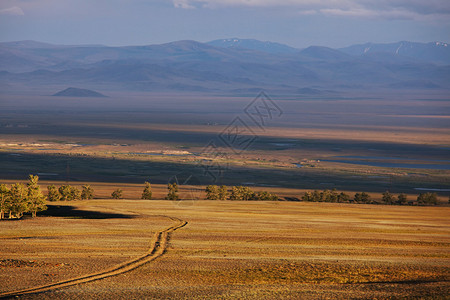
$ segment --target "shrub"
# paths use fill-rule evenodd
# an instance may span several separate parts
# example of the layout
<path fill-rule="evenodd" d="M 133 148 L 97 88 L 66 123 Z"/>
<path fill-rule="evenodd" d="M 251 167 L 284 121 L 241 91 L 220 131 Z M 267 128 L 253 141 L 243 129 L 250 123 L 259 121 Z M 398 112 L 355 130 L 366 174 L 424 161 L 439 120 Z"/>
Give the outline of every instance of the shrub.
<path fill-rule="evenodd" d="M 118 199 L 122 198 L 123 194 L 122 195 L 122 191 L 119 187 L 118 189 L 114 190 L 111 195 L 112 198 L 114 199 Z"/>

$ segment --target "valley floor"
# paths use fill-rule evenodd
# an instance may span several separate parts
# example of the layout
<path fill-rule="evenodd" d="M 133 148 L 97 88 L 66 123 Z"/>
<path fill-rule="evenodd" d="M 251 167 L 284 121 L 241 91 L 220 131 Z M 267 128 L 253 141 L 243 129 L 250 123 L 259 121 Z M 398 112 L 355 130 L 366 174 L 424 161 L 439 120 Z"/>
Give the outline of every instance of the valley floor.
<path fill-rule="evenodd" d="M 404 297 L 445 298 L 450 292 L 449 248 L 450 244 L 449 207 L 410 207 L 291 202 L 170 201 L 148 200 L 104 200 L 51 203 L 61 208 L 52 207 L 47 215 L 32 219 L 0 222 L 2 249 L 0 256 L 0 293 L 52 283 L 103 270 L 140 256 L 147 251 L 154 233 L 170 226 L 175 221 L 167 217 L 175 217 L 189 223 L 171 234 L 167 250 L 163 256 L 129 272 L 105 279 L 42 293 L 19 296 L 20 299 L 144 298 L 151 299 L 243 299 L 374 298 Z"/>

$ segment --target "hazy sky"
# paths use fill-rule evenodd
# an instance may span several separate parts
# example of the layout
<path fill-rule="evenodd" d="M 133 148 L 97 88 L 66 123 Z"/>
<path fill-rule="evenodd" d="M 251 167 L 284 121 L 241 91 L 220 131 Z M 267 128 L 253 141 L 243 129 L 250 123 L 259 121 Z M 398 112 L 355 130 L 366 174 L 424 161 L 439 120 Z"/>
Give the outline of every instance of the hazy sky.
<path fill-rule="evenodd" d="M 189 39 L 203 42 L 215 39 L 234 37 L 259 39 L 284 43 L 299 48 L 314 45 L 338 47 L 367 42 L 391 42 L 403 40 L 424 42 L 433 41 L 450 42 L 450 0 L 0 0 L 0 41 L 33 40 L 63 44 L 144 45 Z"/>

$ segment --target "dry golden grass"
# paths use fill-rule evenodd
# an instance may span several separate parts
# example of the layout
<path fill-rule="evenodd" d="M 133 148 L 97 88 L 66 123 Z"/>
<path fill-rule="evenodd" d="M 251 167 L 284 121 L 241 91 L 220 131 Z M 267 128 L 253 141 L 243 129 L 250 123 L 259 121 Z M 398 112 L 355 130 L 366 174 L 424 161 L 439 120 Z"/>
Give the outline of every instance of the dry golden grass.
<path fill-rule="evenodd" d="M 81 217 L 41 217 L 19 221 L 0 222 L 2 244 L 0 282 L 0 290 L 5 291 L 53 282 L 106 268 L 142 254 L 148 246 L 152 233 L 170 225 L 172 221 L 162 216 L 172 216 L 188 221 L 187 226 L 173 233 L 168 252 L 162 257 L 133 271 L 118 276 L 25 298 L 36 299 L 122 298 L 175 299 L 192 298 L 197 299 L 350 298 L 424 297 L 429 298 L 445 298 L 450 290 L 449 248 L 450 244 L 449 207 L 407 207 L 314 203 L 205 201 L 112 200 L 111 199 L 57 203 L 61 205 L 73 205 L 79 210 L 124 214 L 135 217 L 127 218 L 88 219 Z M 11 259 L 22 260 L 29 263 L 11 263 Z"/>

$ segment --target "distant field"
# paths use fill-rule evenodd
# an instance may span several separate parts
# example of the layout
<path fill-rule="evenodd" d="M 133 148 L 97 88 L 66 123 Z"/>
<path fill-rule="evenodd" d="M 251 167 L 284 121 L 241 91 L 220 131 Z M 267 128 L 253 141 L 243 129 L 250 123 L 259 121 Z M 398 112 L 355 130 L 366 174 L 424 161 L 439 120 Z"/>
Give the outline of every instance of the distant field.
<path fill-rule="evenodd" d="M 448 218 L 450 209 L 446 207 L 401 207 L 320 203 L 195 201 L 187 205 L 169 201 L 117 200 L 99 200 L 51 203 L 67 208 L 51 208 L 46 216 L 18 221 L 0 221 L 2 248 L 0 259 L 0 292 L 4 292 L 51 283 L 103 270 L 139 256 L 148 250 L 153 233 L 174 223 L 168 216 L 188 221 L 187 225 L 171 234 L 168 250 L 165 255 L 132 271 L 101 280 L 56 290 L 37 295 L 26 295 L 22 299 L 78 299 L 87 297 L 106 298 L 113 297 L 159 299 L 176 299 L 185 298 L 202 299 L 327 298 L 382 298 L 397 297 L 434 299 L 447 297 L 450 291 L 449 247 L 450 225 Z"/>
<path fill-rule="evenodd" d="M 113 93 L 110 98 L 81 98 L 50 97 L 51 91 L 42 91 L 27 95 L 11 94 L 1 95 L 2 107 L 0 114 L 0 178 L 20 180 L 33 173 L 46 180 L 139 183 L 146 181 L 163 184 L 179 173 L 192 174 L 200 185 L 214 183 L 231 185 L 270 186 L 284 188 L 311 189 L 336 188 L 340 190 L 382 192 L 388 189 L 394 192 L 417 193 L 416 188 L 450 190 L 450 135 L 449 124 L 450 106 L 448 96 L 421 91 L 414 93 L 351 95 L 337 95 L 333 97 L 296 97 L 279 95 L 271 96 L 283 113 L 267 120 L 263 128 L 257 127 L 244 111 L 254 98 L 247 96 L 236 97 L 201 94 Z M 244 150 L 236 152 L 220 140 L 220 136 L 237 116 L 250 129 L 243 137 L 256 137 Z M 208 160 L 226 170 L 215 179 L 204 173 Z M 205 147 L 211 142 L 217 143 L 225 158 L 206 156 Z M 448 192 L 440 192 L 441 196 L 448 196 Z"/>

